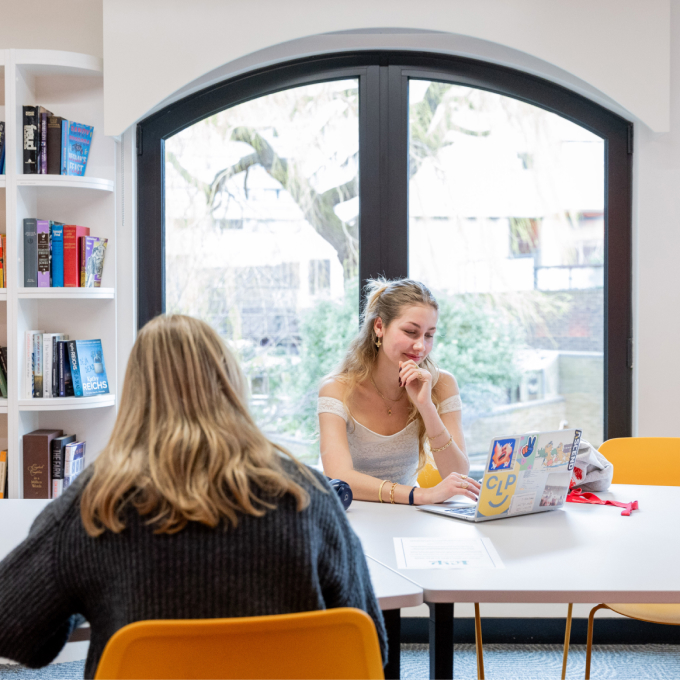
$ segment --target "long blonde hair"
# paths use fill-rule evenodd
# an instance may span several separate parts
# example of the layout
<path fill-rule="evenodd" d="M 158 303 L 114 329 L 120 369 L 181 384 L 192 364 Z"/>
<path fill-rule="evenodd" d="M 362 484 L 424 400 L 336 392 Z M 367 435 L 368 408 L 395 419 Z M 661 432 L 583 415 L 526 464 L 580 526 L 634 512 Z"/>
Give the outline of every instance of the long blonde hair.
<path fill-rule="evenodd" d="M 271 501 L 288 493 L 296 499 L 298 512 L 309 504 L 308 492 L 284 470 L 280 453 L 293 460 L 303 476 L 320 486 L 311 473 L 285 450 L 267 439 L 248 413 L 246 383 L 237 361 L 214 330 L 205 322 L 183 315 L 165 315 L 154 318 L 140 331 L 129 358 L 118 416 L 110 440 L 95 462 L 93 475 L 85 487 L 81 500 L 81 517 L 88 535 L 97 536 L 107 529 L 117 533 L 124 529 L 123 510 L 130 504 L 154 526 L 156 533 L 176 533 L 192 520 L 215 528 L 222 519 L 236 527 L 239 513 L 261 516 L 276 505 Z"/>
<path fill-rule="evenodd" d="M 370 379 L 379 351 L 375 344 L 377 340 L 374 330 L 375 321 L 380 318 L 385 329 L 397 318 L 402 315 L 406 307 L 417 305 L 428 305 L 439 311 L 439 305 L 430 290 L 422 283 L 409 279 L 387 280 L 383 278 L 369 279 L 364 289 L 365 295 L 365 302 L 362 312 L 360 331 L 352 341 L 340 365 L 330 377 L 342 383 L 344 387 L 343 404 L 347 413 L 351 416 L 350 400 L 355 386 Z M 423 418 L 412 401 L 407 423 L 418 421 L 419 459 L 418 470 L 422 469 L 427 461 L 427 455 L 425 450 L 426 430 Z M 435 406 L 439 408 L 440 401 L 435 388 L 439 378 L 439 371 L 434 361 L 428 356 L 419 364 L 433 375 L 432 399 Z"/>

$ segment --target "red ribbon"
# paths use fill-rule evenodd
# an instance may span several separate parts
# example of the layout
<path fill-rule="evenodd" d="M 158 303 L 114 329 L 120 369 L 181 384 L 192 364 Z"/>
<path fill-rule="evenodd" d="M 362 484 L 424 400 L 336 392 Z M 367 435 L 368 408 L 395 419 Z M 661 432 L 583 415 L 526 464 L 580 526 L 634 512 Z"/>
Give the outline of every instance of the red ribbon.
<path fill-rule="evenodd" d="M 638 501 L 635 501 L 627 503 L 609 500 L 604 500 L 592 493 L 588 492 L 583 492 L 581 488 L 575 488 L 566 496 L 566 502 L 605 505 L 610 505 L 624 508 L 621 514 L 623 516 L 630 516 L 633 510 L 639 510 Z"/>

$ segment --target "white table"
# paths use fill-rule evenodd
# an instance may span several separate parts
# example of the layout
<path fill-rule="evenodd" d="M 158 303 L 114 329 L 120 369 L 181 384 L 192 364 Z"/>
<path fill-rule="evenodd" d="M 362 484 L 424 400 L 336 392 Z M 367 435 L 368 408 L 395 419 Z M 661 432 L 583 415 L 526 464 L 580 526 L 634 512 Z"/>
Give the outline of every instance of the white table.
<path fill-rule="evenodd" d="M 620 507 L 566 504 L 565 508 L 556 511 L 479 523 L 472 523 L 424 512 L 408 506 L 360 502 L 353 503 L 347 516 L 360 539 L 367 555 L 408 578 L 423 588 L 424 598 L 431 608 L 431 663 L 431 677 L 450 678 L 453 673 L 453 602 L 544 602 L 548 603 L 591 602 L 680 602 L 680 543 L 676 517 L 680 502 L 680 487 L 651 487 L 615 484 L 610 492 L 598 494 L 601 498 L 625 501 L 639 500 L 640 509 L 628 517 L 621 516 Z M 463 538 L 472 536 L 490 538 L 506 568 L 474 571 L 458 570 L 397 570 L 393 537 L 434 537 Z"/>

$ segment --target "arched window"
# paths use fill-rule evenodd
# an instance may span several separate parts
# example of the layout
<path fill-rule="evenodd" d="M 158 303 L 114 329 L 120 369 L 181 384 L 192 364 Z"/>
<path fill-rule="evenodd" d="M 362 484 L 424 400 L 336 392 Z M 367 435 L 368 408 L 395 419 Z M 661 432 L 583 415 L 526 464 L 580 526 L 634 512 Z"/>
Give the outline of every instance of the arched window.
<path fill-rule="evenodd" d="M 170 106 L 140 124 L 138 141 L 139 263 L 139 324 L 166 310 L 191 314 L 209 321 L 239 354 L 250 381 L 252 411 L 265 431 L 308 461 L 315 457 L 315 404 L 319 381 L 336 364 L 357 328 L 361 282 L 372 276 L 410 276 L 426 283 L 442 303 L 435 350 L 440 364 L 457 376 L 463 398 L 466 441 L 472 458 L 485 456 L 491 435 L 578 426 L 595 446 L 610 437 L 631 435 L 631 265 L 630 261 L 631 125 L 617 115 L 552 83 L 509 69 L 470 60 L 410 54 L 359 54 L 298 61 L 227 81 Z"/>

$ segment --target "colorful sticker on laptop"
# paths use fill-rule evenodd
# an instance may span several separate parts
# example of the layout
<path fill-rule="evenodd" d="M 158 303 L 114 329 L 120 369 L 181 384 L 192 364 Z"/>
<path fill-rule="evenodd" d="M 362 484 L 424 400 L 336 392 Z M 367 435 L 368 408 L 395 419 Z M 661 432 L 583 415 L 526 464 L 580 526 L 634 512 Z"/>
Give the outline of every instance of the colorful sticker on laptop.
<path fill-rule="evenodd" d="M 540 507 L 557 507 L 562 505 L 565 501 L 571 475 L 567 472 L 554 474 L 548 475 L 545 486 L 543 490 L 540 502 Z"/>
<path fill-rule="evenodd" d="M 576 429 L 575 433 L 575 437 L 572 446 L 571 453 L 569 461 L 568 470 L 572 471 L 574 467 L 576 458 L 579 450 L 582 431 Z"/>
<path fill-rule="evenodd" d="M 517 474 L 513 471 L 506 470 L 486 474 L 484 478 L 484 486 L 481 492 L 477 508 L 479 515 L 486 517 L 496 516 L 506 514 L 510 506 L 510 502 L 517 483 Z"/>
<path fill-rule="evenodd" d="M 519 446 L 520 446 L 519 455 L 517 459 L 519 462 L 521 471 L 533 469 L 533 464 L 536 451 L 535 448 L 537 437 L 535 436 L 522 436 Z"/>
<path fill-rule="evenodd" d="M 492 445 L 492 454 L 489 463 L 488 471 L 493 472 L 493 471 L 512 470 L 514 461 L 517 440 L 513 438 L 507 439 L 496 439 Z"/>

